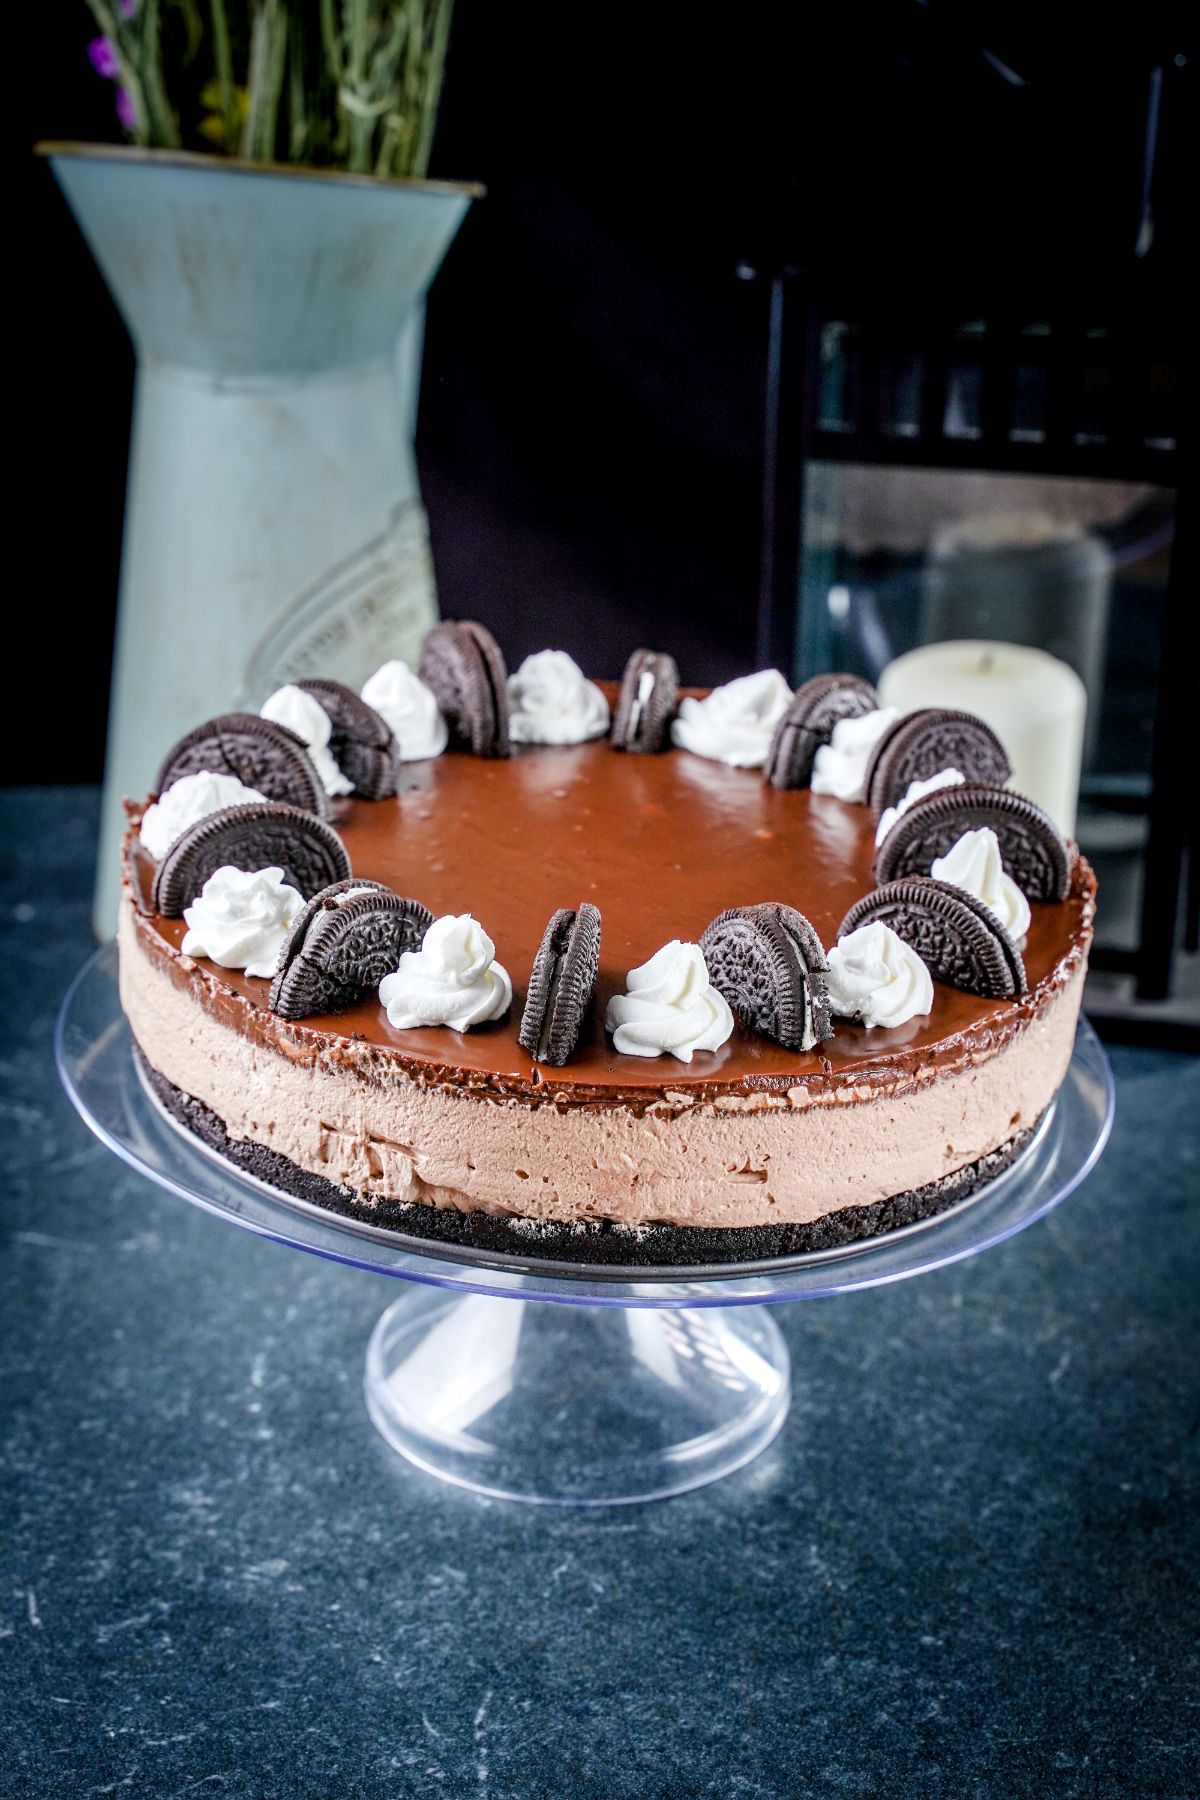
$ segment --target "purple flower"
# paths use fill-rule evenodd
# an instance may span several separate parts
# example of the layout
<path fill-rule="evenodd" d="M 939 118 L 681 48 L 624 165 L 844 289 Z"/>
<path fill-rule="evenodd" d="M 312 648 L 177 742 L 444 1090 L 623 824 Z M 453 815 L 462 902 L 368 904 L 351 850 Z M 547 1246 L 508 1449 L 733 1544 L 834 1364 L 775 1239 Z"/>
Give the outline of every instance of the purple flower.
<path fill-rule="evenodd" d="M 104 79 L 111 80 L 118 78 L 119 66 L 114 45 L 107 37 L 99 36 L 90 41 L 87 47 L 88 58 L 96 74 Z"/>
<path fill-rule="evenodd" d="M 133 133 L 137 124 L 137 117 L 136 110 L 132 97 L 125 88 L 117 88 L 115 102 L 118 121 L 127 132 Z"/>
<path fill-rule="evenodd" d="M 128 19 L 135 15 L 137 8 L 137 0 L 120 0 L 120 10 L 122 17 Z"/>

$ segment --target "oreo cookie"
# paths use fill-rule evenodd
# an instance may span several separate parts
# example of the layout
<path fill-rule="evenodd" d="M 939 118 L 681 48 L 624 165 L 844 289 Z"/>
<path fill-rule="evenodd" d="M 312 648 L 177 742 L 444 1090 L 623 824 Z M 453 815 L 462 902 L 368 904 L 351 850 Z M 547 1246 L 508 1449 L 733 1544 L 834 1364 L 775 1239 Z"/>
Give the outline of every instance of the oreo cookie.
<path fill-rule="evenodd" d="M 316 699 L 330 719 L 332 727 L 329 749 L 341 772 L 352 784 L 355 794 L 372 801 L 396 794 L 400 764 L 399 746 L 390 727 L 380 714 L 349 687 L 335 680 L 313 679 L 300 681 L 295 684 Z"/>
<path fill-rule="evenodd" d="M 873 873 L 880 885 L 910 874 L 928 874 L 934 860 L 945 855 L 965 832 L 986 827 L 997 836 L 1003 867 L 1030 901 L 1063 901 L 1069 893 L 1070 857 L 1064 838 L 1048 814 L 1030 800 L 1006 789 L 977 783 L 967 783 L 938 790 L 913 802 L 897 819 L 876 851 Z"/>
<path fill-rule="evenodd" d="M 930 707 L 900 717 L 879 739 L 868 758 L 864 779 L 864 797 L 878 819 L 887 808 L 898 804 L 913 781 L 925 780 L 946 769 L 957 769 L 967 782 L 1002 787 L 1012 774 L 1009 759 L 997 735 L 984 721 L 969 713 Z"/>
<path fill-rule="evenodd" d="M 797 690 L 777 727 L 765 762 L 765 775 L 775 787 L 785 789 L 809 786 L 817 749 L 830 741 L 835 727 L 841 719 L 861 717 L 879 708 L 879 699 L 872 685 L 859 677 L 837 673 L 812 677 Z"/>
<path fill-rule="evenodd" d="M 350 875 L 350 861 L 342 840 L 330 826 L 310 812 L 282 803 L 242 804 L 220 810 L 194 823 L 177 839 L 157 867 L 152 894 L 153 910 L 166 917 L 180 917 L 216 869 L 227 865 L 250 871 L 273 866 L 282 867 L 286 882 L 306 897 Z"/>
<path fill-rule="evenodd" d="M 675 660 L 670 655 L 639 649 L 632 654 L 626 665 L 614 714 L 610 737 L 613 748 L 631 753 L 658 753 L 668 746 L 670 724 L 678 705 L 679 675 Z"/>
<path fill-rule="evenodd" d="M 577 1044 L 594 988 L 598 967 L 601 930 L 601 916 L 595 906 L 584 902 L 577 910 L 561 909 L 553 914 L 547 926 L 533 966 L 517 1040 L 536 1062 L 556 1067 L 564 1065 Z"/>
<path fill-rule="evenodd" d="M 301 949 L 310 926 L 318 913 L 325 908 L 337 905 L 345 895 L 358 892 L 388 893 L 392 891 L 384 884 L 370 878 L 348 876 L 328 884 L 311 895 L 294 919 L 281 948 L 274 979 L 278 980 L 286 971 Z"/>
<path fill-rule="evenodd" d="M 180 739 L 166 757 L 158 774 L 154 792 L 161 795 L 181 777 L 207 771 L 234 777 L 271 800 L 297 806 L 323 817 L 329 808 L 326 794 L 302 740 L 285 726 L 249 713 L 230 713 L 210 719 Z"/>
<path fill-rule="evenodd" d="M 484 757 L 506 757 L 510 754 L 507 673 L 502 653 L 489 631 L 475 622 L 444 622 L 432 628 L 425 637 L 417 674 L 432 690 L 449 729 L 452 741 Z"/>
<path fill-rule="evenodd" d="M 385 976 L 395 971 L 402 953 L 419 948 L 434 917 L 420 902 L 402 897 L 378 882 L 347 879 L 331 884 L 312 897 L 294 922 L 282 949 L 267 1001 L 271 1011 L 293 1020 L 346 1006 L 377 988 Z"/>
<path fill-rule="evenodd" d="M 839 939 L 867 923 L 880 919 L 916 950 L 936 978 L 955 988 L 987 998 L 1015 997 L 1029 991 L 1021 954 L 987 906 L 963 890 L 928 876 L 910 876 L 890 882 L 855 903 L 838 928 Z"/>
<path fill-rule="evenodd" d="M 699 940 L 711 981 L 745 1025 L 789 1049 L 808 1050 L 833 1035 L 826 980 L 828 966 L 822 944 L 810 922 L 796 910 L 778 902 L 726 910 L 711 922 Z"/>

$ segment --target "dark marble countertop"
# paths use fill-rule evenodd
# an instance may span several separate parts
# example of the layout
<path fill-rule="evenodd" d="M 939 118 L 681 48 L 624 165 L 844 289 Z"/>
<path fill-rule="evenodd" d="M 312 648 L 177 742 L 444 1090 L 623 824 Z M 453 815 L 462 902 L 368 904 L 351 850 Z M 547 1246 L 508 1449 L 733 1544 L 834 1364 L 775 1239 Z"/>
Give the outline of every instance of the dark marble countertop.
<path fill-rule="evenodd" d="M 275 1247 L 175 1201 L 120 1166 L 76 1121 L 52 1069 L 53 1013 L 87 950 L 95 794 L 85 789 L 2 795 L 4 1066 L 0 1100 L 9 1149 L 0 1306 L 0 1557 L 0 1792 L 21 1796 L 447 1796 L 789 1800 L 794 1796 L 1192 1796 L 1200 1785 L 1197 1318 L 1200 1301 L 1200 1062 L 1162 1052 L 1117 1051 L 1118 1117 L 1112 1144 L 1090 1181 L 1048 1220 L 981 1258 L 898 1286 L 776 1311 L 793 1353 L 797 1398 L 781 1438 L 752 1468 L 667 1504 L 582 1513 L 489 1502 L 435 1483 L 387 1453 L 361 1403 L 362 1351 L 393 1284 Z"/>

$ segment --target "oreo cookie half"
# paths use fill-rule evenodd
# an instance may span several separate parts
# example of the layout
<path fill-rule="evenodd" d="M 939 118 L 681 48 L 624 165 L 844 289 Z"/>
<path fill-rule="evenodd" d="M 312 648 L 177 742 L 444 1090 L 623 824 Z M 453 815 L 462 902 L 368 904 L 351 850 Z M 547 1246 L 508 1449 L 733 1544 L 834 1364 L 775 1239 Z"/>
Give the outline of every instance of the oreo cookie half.
<path fill-rule="evenodd" d="M 420 902 L 399 896 L 378 882 L 347 879 L 332 884 L 313 896 L 294 922 L 283 946 L 267 1000 L 270 1010 L 293 1021 L 313 1014 L 333 1011 L 365 996 L 396 968 L 403 952 L 419 948 L 434 917 Z"/>
<path fill-rule="evenodd" d="M 776 728 L 764 770 L 773 786 L 785 789 L 809 786 L 816 750 L 830 741 L 835 725 L 842 719 L 860 717 L 879 708 L 879 699 L 873 686 L 858 676 L 836 673 L 813 677 L 798 689 Z"/>
<path fill-rule="evenodd" d="M 298 681 L 296 685 L 313 696 L 329 716 L 332 726 L 329 749 L 342 773 L 352 783 L 354 792 L 364 798 L 376 801 L 396 793 L 400 763 L 399 746 L 391 729 L 379 713 L 344 683 L 332 680 L 314 679 Z"/>
<path fill-rule="evenodd" d="M 340 904 L 341 899 L 350 894 L 365 891 L 380 893 L 392 892 L 384 884 L 370 878 L 349 876 L 327 885 L 311 895 L 293 921 L 281 947 L 274 980 L 278 981 L 302 949 L 309 927 L 316 916 L 323 908 Z"/>
<path fill-rule="evenodd" d="M 984 721 L 969 713 L 930 707 L 900 717 L 880 738 L 868 758 L 864 779 L 864 795 L 877 820 L 888 807 L 896 805 L 913 781 L 926 780 L 945 769 L 957 769 L 967 782 L 1002 787 L 1012 774 L 1009 759 L 997 735 Z"/>
<path fill-rule="evenodd" d="M 595 985 L 599 959 L 601 920 L 596 906 L 583 902 L 577 910 L 561 909 L 551 916 L 535 959 L 518 1035 L 520 1044 L 536 1062 L 562 1067 L 576 1047 Z"/>
<path fill-rule="evenodd" d="M 506 757 L 510 754 L 507 673 L 502 654 L 490 632 L 476 622 L 444 622 L 433 627 L 425 636 L 417 674 L 431 688 L 448 726 L 453 741 L 484 757 Z"/>
<path fill-rule="evenodd" d="M 792 1050 L 808 1050 L 833 1035 L 826 980 L 828 966 L 822 945 L 811 923 L 795 909 L 778 902 L 723 911 L 706 929 L 699 942 L 711 980 L 746 1026 Z"/>
<path fill-rule="evenodd" d="M 286 727 L 253 714 L 231 713 L 210 719 L 180 739 L 164 759 L 154 789 L 160 796 L 181 777 L 206 771 L 232 776 L 271 800 L 301 807 L 322 817 L 329 811 L 326 794 L 302 740 Z"/>
<path fill-rule="evenodd" d="M 175 842 L 157 867 L 152 894 L 153 910 L 166 917 L 179 917 L 201 890 L 208 877 L 225 865 L 248 871 L 274 866 L 282 867 L 286 882 L 306 897 L 350 874 L 350 860 L 341 839 L 328 824 L 300 808 L 280 803 L 242 804 L 215 812 L 191 825 Z"/>
<path fill-rule="evenodd" d="M 839 939 L 870 921 L 881 920 L 915 949 L 935 977 L 949 985 L 986 998 L 1014 997 L 1029 991 L 1021 954 L 989 908 L 975 897 L 950 884 L 925 876 L 911 876 L 890 882 L 855 903 L 838 928 Z"/>
<path fill-rule="evenodd" d="M 626 665 L 614 714 L 610 737 L 613 748 L 631 753 L 658 753 L 668 746 L 670 724 L 678 705 L 679 677 L 676 661 L 670 655 L 639 649 L 632 654 Z"/>
<path fill-rule="evenodd" d="M 879 885 L 909 874 L 928 874 L 934 859 L 945 855 L 965 832 L 983 827 L 990 828 L 998 839 L 1003 867 L 1030 901 L 1063 901 L 1069 893 L 1070 857 L 1064 838 L 1048 814 L 1030 800 L 1006 789 L 973 782 L 938 790 L 913 802 L 898 818 L 876 851 L 873 873 Z"/>

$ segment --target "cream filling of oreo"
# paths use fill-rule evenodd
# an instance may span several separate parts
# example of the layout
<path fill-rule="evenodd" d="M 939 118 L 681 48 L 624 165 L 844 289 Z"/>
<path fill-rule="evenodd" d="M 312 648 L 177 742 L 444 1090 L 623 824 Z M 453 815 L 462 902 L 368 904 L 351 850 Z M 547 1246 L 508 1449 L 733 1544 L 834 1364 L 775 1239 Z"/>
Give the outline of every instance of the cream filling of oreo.
<path fill-rule="evenodd" d="M 555 1009 L 562 983 L 568 951 L 565 946 L 555 957 L 537 1039 L 536 1060 L 540 1062 L 544 1061 L 548 1053 Z"/>
<path fill-rule="evenodd" d="M 808 1051 L 814 1048 L 818 1040 L 813 1020 L 813 1012 L 811 996 L 811 980 L 805 954 L 796 935 L 783 925 L 784 932 L 796 955 L 802 974 L 804 1017 L 801 1044 L 802 1051 Z"/>
<path fill-rule="evenodd" d="M 631 706 L 629 720 L 626 732 L 626 743 L 634 741 L 644 712 L 652 696 L 655 685 L 655 676 L 652 668 L 646 668 L 639 676 L 637 687 Z"/>

